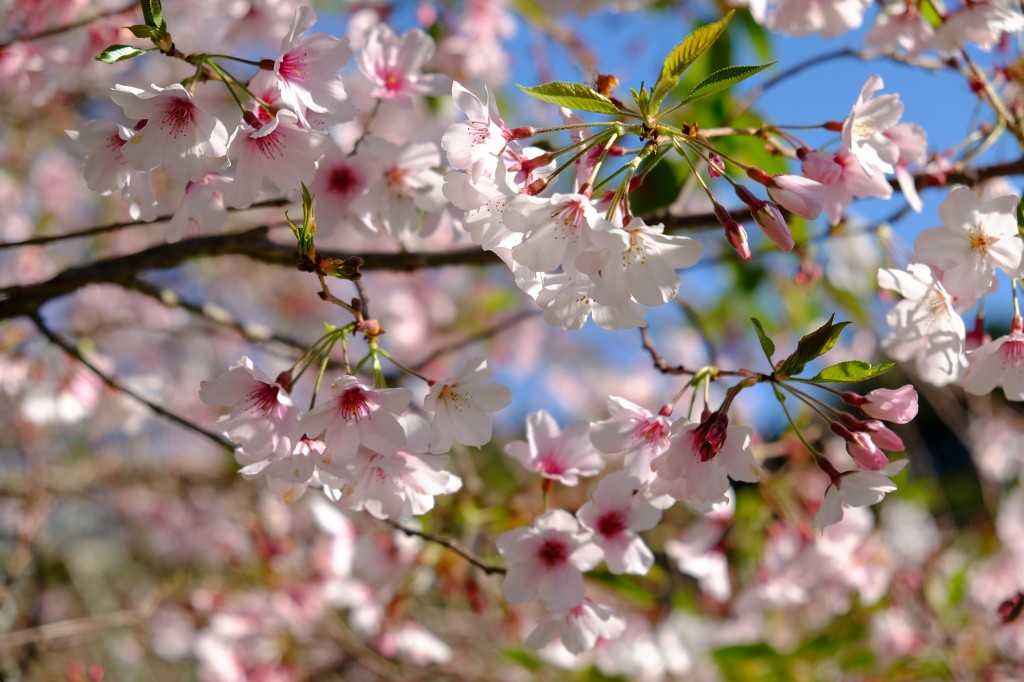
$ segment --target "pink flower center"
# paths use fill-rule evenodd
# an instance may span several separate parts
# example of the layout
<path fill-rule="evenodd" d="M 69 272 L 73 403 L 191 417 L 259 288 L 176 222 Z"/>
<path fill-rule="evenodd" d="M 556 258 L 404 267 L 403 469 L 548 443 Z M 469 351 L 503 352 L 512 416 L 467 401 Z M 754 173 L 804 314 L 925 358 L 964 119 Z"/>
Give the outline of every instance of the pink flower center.
<path fill-rule="evenodd" d="M 371 410 L 366 391 L 358 387 L 352 387 L 342 392 L 337 399 L 338 410 L 342 417 L 347 421 L 359 421 L 370 416 Z"/>
<path fill-rule="evenodd" d="M 568 550 L 564 542 L 554 539 L 546 539 L 538 550 L 537 556 L 541 563 L 546 567 L 550 569 L 554 569 L 567 561 L 568 555 Z"/>
<path fill-rule="evenodd" d="M 328 186 L 330 191 L 337 194 L 346 195 L 357 189 L 360 184 L 360 179 L 350 166 L 343 165 L 339 165 L 332 168 L 328 179 Z"/>
<path fill-rule="evenodd" d="M 258 386 L 252 391 L 248 395 L 249 400 L 252 401 L 252 410 L 258 413 L 266 416 L 271 414 L 279 405 L 278 395 L 279 387 L 258 381 Z"/>
<path fill-rule="evenodd" d="M 305 69 L 306 65 L 304 59 L 307 56 L 305 52 L 294 52 L 286 54 L 282 57 L 278 68 L 278 74 L 284 81 L 299 82 L 305 81 Z"/>
<path fill-rule="evenodd" d="M 667 435 L 667 429 L 658 419 L 653 421 L 646 421 L 637 429 L 636 434 L 639 438 L 645 440 L 650 444 L 662 439 Z"/>
<path fill-rule="evenodd" d="M 1010 365 L 1016 368 L 1024 368 L 1024 339 L 1013 339 L 1004 343 L 1001 349 L 1003 356 L 1003 366 Z"/>
<path fill-rule="evenodd" d="M 561 475 L 565 470 L 565 466 L 556 455 L 552 453 L 548 453 L 539 458 L 539 462 L 541 471 L 547 474 L 554 475 Z"/>
<path fill-rule="evenodd" d="M 120 135 L 115 131 L 108 139 L 107 146 L 118 160 L 123 160 L 124 158 L 120 151 L 121 148 L 126 144 L 126 140 L 122 139 Z"/>
<path fill-rule="evenodd" d="M 381 73 L 380 76 L 385 89 L 389 94 L 393 95 L 397 93 L 401 90 L 405 80 L 402 74 L 390 69 Z"/>
<path fill-rule="evenodd" d="M 551 216 L 564 227 L 571 228 L 575 230 L 579 228 L 585 220 L 586 214 L 581 200 L 571 200 L 563 206 L 557 213 Z"/>
<path fill-rule="evenodd" d="M 274 131 L 261 137 L 252 137 L 250 138 L 260 153 L 266 158 L 271 160 L 282 157 L 284 153 L 285 145 L 278 128 Z"/>
<path fill-rule="evenodd" d="M 615 510 L 606 513 L 600 516 L 596 524 L 596 529 L 598 533 L 607 538 L 613 538 L 624 532 L 628 527 L 626 520 L 623 514 L 620 510 Z"/>
<path fill-rule="evenodd" d="M 174 97 L 167 104 L 161 123 L 161 129 L 170 128 L 170 134 L 175 137 L 183 136 L 194 126 L 195 112 L 195 105 L 186 98 Z"/>

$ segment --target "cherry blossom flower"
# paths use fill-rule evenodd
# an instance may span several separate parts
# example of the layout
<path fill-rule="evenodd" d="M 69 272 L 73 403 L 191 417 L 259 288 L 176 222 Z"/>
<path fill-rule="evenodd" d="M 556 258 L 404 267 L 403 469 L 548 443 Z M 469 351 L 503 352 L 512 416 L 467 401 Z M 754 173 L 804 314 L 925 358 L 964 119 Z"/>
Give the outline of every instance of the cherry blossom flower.
<path fill-rule="evenodd" d="M 1024 241 L 1020 237 L 1015 214 L 1018 198 L 1012 195 L 984 199 L 967 187 L 956 186 L 938 208 L 942 226 L 925 230 L 915 239 L 914 250 L 915 260 L 942 270 L 941 280 L 945 289 L 952 295 L 965 300 L 967 306 L 992 289 L 996 282 L 995 273 L 996 267 L 1014 279 L 1024 277 Z"/>
<path fill-rule="evenodd" d="M 424 235 L 428 232 L 420 212 L 434 213 L 444 209 L 445 201 L 441 190 L 442 178 L 434 169 L 440 164 L 440 151 L 434 143 L 398 145 L 382 138 L 369 136 L 361 143 L 360 156 L 371 161 L 366 170 L 369 177 L 367 189 L 350 203 L 350 211 L 359 218 L 360 224 L 373 234 L 386 233 L 397 239 L 419 232 Z"/>
<path fill-rule="evenodd" d="M 348 473 L 341 467 L 353 460 L 360 445 L 380 453 L 391 454 L 406 444 L 406 434 L 397 417 L 408 407 L 413 394 L 408 388 L 393 388 L 377 389 L 366 387 L 355 376 L 345 375 L 336 379 L 331 387 L 332 397 L 311 410 L 303 419 L 303 427 L 307 433 L 316 435 L 323 432 L 329 459 L 322 465 L 333 474 L 343 476 Z"/>
<path fill-rule="evenodd" d="M 592 317 L 595 323 L 608 330 L 641 327 L 645 326 L 646 308 L 630 298 L 608 304 L 598 300 L 598 286 L 591 278 L 560 273 L 552 275 L 539 275 L 537 291 L 529 291 L 544 312 L 544 319 L 550 324 L 565 330 L 575 330 L 583 327 L 588 318 Z M 517 284 L 524 288 L 517 278 Z"/>
<path fill-rule="evenodd" d="M 1024 29 L 1024 16 L 1015 4 L 1006 0 L 982 0 L 978 2 L 966 3 L 944 17 L 935 39 L 934 46 L 945 52 L 955 52 L 970 43 L 984 50 L 990 50 L 997 45 L 1005 34 L 1013 34 Z"/>
<path fill-rule="evenodd" d="M 656 416 L 646 409 L 618 396 L 610 396 L 606 403 L 610 418 L 596 423 L 591 426 L 591 440 L 598 449 L 607 454 L 625 453 L 624 471 L 635 477 L 642 483 L 648 483 L 658 477 L 651 469 L 651 461 L 669 447 L 672 424 L 668 417 L 660 415 Z"/>
<path fill-rule="evenodd" d="M 606 465 L 603 459 L 590 442 L 589 423 L 580 421 L 571 424 L 561 431 L 553 418 L 543 410 L 528 415 L 526 422 L 526 441 L 514 441 L 505 446 L 505 452 L 527 469 L 549 479 L 556 480 L 567 486 L 575 486 L 581 476 L 586 477 L 595 475 Z"/>
<path fill-rule="evenodd" d="M 820 182 L 798 175 L 782 175 L 771 176 L 767 189 L 769 196 L 778 204 L 793 214 L 809 220 L 815 219 L 821 214 L 824 191 Z M 788 241 L 792 241 L 791 235 Z"/>
<path fill-rule="evenodd" d="M 590 534 L 581 531 L 576 518 L 564 510 L 551 510 L 537 517 L 531 526 L 517 528 L 496 537 L 496 547 L 508 566 L 503 586 L 504 597 L 510 604 L 520 604 L 532 600 L 538 593 L 545 607 L 556 612 L 569 610 L 583 603 L 585 590 L 582 572 L 592 569 L 600 562 L 602 553 L 599 547 L 589 542 Z"/>
<path fill-rule="evenodd" d="M 622 471 L 612 473 L 599 481 L 591 499 L 576 512 L 582 526 L 593 533 L 593 542 L 602 549 L 609 571 L 614 574 L 646 574 L 653 564 L 654 555 L 637 533 L 656 527 L 662 513 L 647 502 L 640 493 L 640 482 Z"/>
<path fill-rule="evenodd" d="M 902 5 L 891 3 L 880 8 L 874 25 L 864 38 L 867 43 L 888 52 L 896 52 L 898 48 L 909 55 L 915 55 L 930 48 L 936 31 L 921 15 L 919 8 L 915 5 Z"/>
<path fill-rule="evenodd" d="M 901 123 L 887 130 L 883 135 L 895 142 L 899 150 L 899 158 L 895 167 L 895 171 L 898 183 L 908 203 L 914 211 L 920 213 L 923 207 L 923 203 L 917 191 L 914 177 L 908 168 L 912 164 L 924 164 L 927 158 L 927 137 L 925 131 L 919 126 L 909 123 Z"/>
<path fill-rule="evenodd" d="M 886 173 L 894 171 L 894 164 L 899 160 L 899 148 L 895 142 L 883 134 L 896 125 L 903 112 L 903 105 L 898 95 L 891 94 L 874 97 L 874 93 L 883 87 L 881 76 L 875 75 L 868 79 L 851 111 L 843 123 L 842 129 L 843 151 L 853 155 L 867 175 L 873 175 L 875 171 Z"/>
<path fill-rule="evenodd" d="M 755 482 L 759 480 L 760 470 L 749 448 L 753 432 L 747 427 L 727 425 L 716 444 L 717 451 L 708 453 L 708 435 L 705 426 L 708 422 L 692 423 L 685 419 L 680 419 L 673 423 L 670 447 L 652 461 L 652 468 L 663 481 L 665 491 L 679 501 L 690 503 L 711 503 L 725 501 L 730 488 L 729 477 L 742 481 Z"/>
<path fill-rule="evenodd" d="M 318 464 L 322 462 L 326 445 L 321 441 L 303 436 L 297 440 L 291 455 L 278 458 L 271 462 L 258 462 L 242 468 L 239 473 L 248 478 L 252 478 L 261 474 L 266 476 L 268 488 L 278 499 L 286 503 L 290 503 L 302 497 L 313 478 Z"/>
<path fill-rule="evenodd" d="M 607 229 L 614 229 L 598 213 L 587 195 L 574 194 L 555 194 L 548 198 L 519 195 L 509 201 L 504 213 L 504 224 L 510 231 L 523 233 L 522 242 L 511 249 L 512 258 L 534 272 L 553 272 L 561 265 L 566 271 L 574 272 L 576 256 L 593 244 L 591 236 L 595 228 L 607 225 Z"/>
<path fill-rule="evenodd" d="M 598 298 L 601 303 L 612 305 L 627 301 L 631 297 L 645 306 L 658 306 L 672 299 L 677 293 L 680 282 L 676 269 L 692 267 L 699 259 L 703 248 L 701 243 L 688 237 L 663 234 L 664 225 L 647 226 L 640 217 L 634 218 L 626 228 L 595 232 L 594 237 L 599 250 L 600 274 L 596 277 Z"/>
<path fill-rule="evenodd" d="M 229 202 L 236 207 L 248 207 L 253 202 L 267 179 L 283 192 L 299 190 L 301 183 L 310 183 L 315 171 L 315 165 L 320 156 L 320 138 L 298 127 L 295 114 L 286 109 L 280 109 L 273 119 L 254 131 L 243 123 L 234 133 L 229 149 L 229 154 L 236 169 L 234 181 L 229 192 Z"/>
<path fill-rule="evenodd" d="M 960 383 L 965 391 L 974 395 L 986 395 L 998 386 L 1002 388 L 1007 400 L 1024 401 L 1024 322 L 1020 316 L 1015 316 L 1012 321 L 1010 333 L 999 338 L 975 350 L 968 352 L 967 357 L 969 365 Z"/>
<path fill-rule="evenodd" d="M 834 36 L 858 28 L 861 24 L 868 4 L 867 0 L 780 0 L 774 10 L 767 18 L 768 28 L 792 35 L 805 35 L 818 32 L 825 36 Z"/>
<path fill-rule="evenodd" d="M 344 100 L 344 90 L 338 71 L 353 57 L 347 38 L 337 38 L 321 32 L 306 36 L 302 35 L 316 22 L 317 16 L 312 7 L 304 5 L 297 8 L 290 30 L 282 42 L 280 55 L 274 62 L 273 71 L 279 81 L 281 101 L 292 109 L 304 127 L 309 125 L 305 113 L 307 109 L 313 112 L 323 113 L 329 111 L 329 105 L 336 109 L 339 99 Z"/>
<path fill-rule="evenodd" d="M 856 158 L 848 153 L 840 153 L 832 156 L 812 151 L 802 150 L 800 156 L 803 161 L 803 169 L 805 176 L 823 184 L 823 210 L 832 226 L 839 223 L 847 206 L 856 198 L 869 198 L 874 197 L 886 199 L 892 195 L 892 188 L 881 173 L 869 174 L 865 172 Z"/>
<path fill-rule="evenodd" d="M 475 176 L 469 173 L 453 172 L 446 174 L 442 191 L 446 199 L 466 213 L 463 217 L 463 227 L 469 231 L 474 242 L 486 250 L 497 252 L 507 263 L 512 260 L 511 249 L 522 241 L 523 233 L 510 231 L 504 224 L 504 215 L 510 200 L 518 194 L 511 185 L 503 162 L 498 158 L 493 164 L 493 172 L 485 172 L 482 163 L 478 168 L 481 172 Z"/>
<path fill-rule="evenodd" d="M 507 129 L 504 122 L 500 117 L 489 89 L 487 91 L 487 103 L 482 102 L 479 98 L 456 81 L 452 83 L 452 99 L 456 108 L 468 117 L 469 121 L 452 123 L 443 135 L 441 145 L 446 152 L 449 164 L 452 168 L 468 171 L 479 163 L 487 161 L 500 155 L 508 143 L 505 134 Z"/>
<path fill-rule="evenodd" d="M 121 147 L 121 152 L 136 169 L 145 171 L 162 166 L 170 176 L 181 181 L 197 181 L 223 165 L 223 158 L 227 152 L 228 134 L 223 123 L 198 105 L 190 92 L 176 82 L 165 88 L 153 85 L 147 90 L 116 84 L 111 97 L 130 119 L 146 122 L 131 136 L 130 143 Z"/>
<path fill-rule="evenodd" d="M 582 603 L 566 611 L 552 614 L 542 620 L 526 638 L 525 643 L 535 649 L 542 649 L 558 639 L 571 654 L 579 655 L 592 649 L 599 639 L 611 640 L 620 637 L 625 630 L 626 625 L 623 616 L 609 607 L 597 604 L 585 599 Z"/>
<path fill-rule="evenodd" d="M 350 208 L 354 200 L 365 192 L 369 185 L 370 179 L 366 161 L 361 154 L 350 156 L 332 144 L 319 162 L 315 175 L 309 186 L 309 190 L 316 200 L 316 209 L 319 227 L 329 227 L 332 223 L 336 225 L 344 224 L 353 217 Z"/>
<path fill-rule="evenodd" d="M 128 143 L 134 133 L 125 127 L 108 120 L 97 120 L 84 123 L 79 130 L 66 130 L 68 137 L 83 147 L 86 157 L 83 171 L 87 186 L 105 197 L 120 189 L 125 201 L 129 203 L 129 214 L 133 219 L 154 220 L 158 204 L 151 180 L 151 173 L 135 169 L 122 152 L 122 148 Z"/>
<path fill-rule="evenodd" d="M 836 471 L 836 476 L 826 490 L 824 498 L 812 524 L 814 528 L 821 530 L 843 519 L 843 507 L 861 507 L 873 505 L 882 500 L 887 493 L 897 490 L 891 479 L 905 467 L 909 460 L 899 460 L 890 463 L 879 471 L 869 471 L 857 470 L 840 473 Z"/>
<path fill-rule="evenodd" d="M 424 401 L 424 409 L 431 413 L 431 453 L 441 453 L 449 451 L 454 441 L 471 446 L 481 446 L 490 441 L 492 433 L 492 422 L 489 413 L 503 408 L 511 402 L 512 392 L 505 386 L 485 382 L 491 375 L 485 359 L 477 357 L 467 361 L 461 370 L 446 381 L 435 383 Z"/>
<path fill-rule="evenodd" d="M 896 291 L 904 297 L 886 316 L 892 331 L 880 342 L 890 356 L 899 361 L 915 360 L 917 370 L 925 381 L 937 386 L 947 385 L 958 379 L 966 365 L 966 357 L 964 345 L 966 329 L 963 320 L 953 307 L 953 301 L 927 265 L 912 262 L 905 271 L 881 268 L 878 273 L 879 287 Z"/>
<path fill-rule="evenodd" d="M 224 204 L 224 194 L 229 191 L 233 178 L 211 174 L 196 182 L 190 182 L 186 184 L 184 195 L 167 227 L 167 242 L 176 242 L 184 236 L 190 227 L 208 232 L 217 231 L 227 223 L 228 216 Z"/>
<path fill-rule="evenodd" d="M 722 603 L 728 602 L 732 594 L 727 558 L 724 552 L 719 548 L 724 534 L 724 530 L 722 524 L 701 519 L 689 525 L 681 537 L 664 541 L 664 550 L 679 571 L 696 579 L 702 591 Z"/>
<path fill-rule="evenodd" d="M 331 484 L 324 486 L 329 498 L 339 501 L 342 506 L 358 511 L 365 510 L 377 519 L 400 518 L 424 514 L 434 508 L 434 496 L 453 493 L 461 488 L 462 480 L 444 469 L 448 461 L 448 456 L 426 454 L 429 443 L 429 426 L 423 418 L 412 414 L 403 414 L 402 422 L 408 442 L 406 446 L 394 453 L 381 453 L 362 446 L 353 461 L 347 465 L 346 479 L 340 489 Z"/>
<path fill-rule="evenodd" d="M 750 209 L 756 223 L 769 238 L 781 249 L 786 252 L 791 252 L 795 244 L 784 217 L 778 207 L 753 195 L 745 186 L 739 185 L 734 188 L 737 195 Z"/>
<path fill-rule="evenodd" d="M 386 24 L 380 23 L 373 27 L 367 36 L 364 48 L 356 57 L 356 63 L 362 73 L 374 86 L 371 96 L 402 106 L 411 106 L 413 96 L 444 95 L 449 82 L 446 76 L 439 74 L 424 74 L 420 71 L 434 53 L 434 41 L 420 29 L 409 30 L 398 37 Z"/>
<path fill-rule="evenodd" d="M 915 418 L 918 412 L 918 395 L 913 385 L 908 384 L 896 389 L 881 388 L 873 390 L 863 396 L 864 402 L 860 406 L 861 411 L 870 417 L 904 425 Z"/>
<path fill-rule="evenodd" d="M 290 456 L 301 434 L 299 423 L 300 413 L 283 385 L 269 377 L 244 355 L 225 372 L 214 380 L 201 382 L 199 396 L 205 404 L 215 407 L 231 407 L 231 412 L 217 420 L 219 430 L 227 437 L 238 444 L 245 455 L 238 458 L 246 465 L 277 456 Z"/>

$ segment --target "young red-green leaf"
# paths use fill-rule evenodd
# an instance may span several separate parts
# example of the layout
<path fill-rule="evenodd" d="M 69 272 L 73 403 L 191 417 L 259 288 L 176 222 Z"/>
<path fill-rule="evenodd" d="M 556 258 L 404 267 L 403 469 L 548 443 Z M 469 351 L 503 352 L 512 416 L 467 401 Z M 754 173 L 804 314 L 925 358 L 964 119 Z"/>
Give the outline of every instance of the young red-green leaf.
<path fill-rule="evenodd" d="M 849 383 L 862 381 L 876 377 L 895 367 L 897 363 L 886 363 L 875 365 L 862 361 L 855 360 L 838 363 L 825 368 L 810 381 L 825 383 Z"/>
<path fill-rule="evenodd" d="M 731 9 L 722 20 L 700 27 L 690 34 L 671 51 L 664 61 L 660 75 L 654 87 L 650 98 L 655 109 L 678 82 L 679 78 L 692 63 L 709 49 L 724 32 L 735 11 Z"/>
<path fill-rule="evenodd" d="M 774 365 L 773 361 L 771 356 L 774 354 L 775 350 L 774 342 L 767 336 L 760 321 L 756 318 L 750 318 L 754 326 L 760 342 L 763 351 L 770 365 Z"/>
<path fill-rule="evenodd" d="M 781 365 L 776 371 L 777 375 L 789 377 L 799 375 L 804 369 L 806 364 L 815 358 L 827 353 L 835 344 L 843 328 L 851 323 L 847 321 L 833 324 L 834 313 L 826 323 L 814 331 L 801 338 L 796 349 Z"/>
<path fill-rule="evenodd" d="M 111 45 L 94 58 L 97 60 L 109 64 L 129 59 L 145 53 L 147 51 L 135 47 L 124 45 Z"/>
<path fill-rule="evenodd" d="M 711 74 L 700 82 L 683 101 L 689 102 L 715 93 L 730 87 L 777 63 L 773 61 L 765 64 L 754 66 L 732 66 L 721 69 Z"/>
<path fill-rule="evenodd" d="M 566 82 L 552 82 L 532 87 L 517 86 L 524 92 L 538 99 L 554 104 L 576 110 L 612 114 L 617 113 L 617 109 L 610 99 L 598 93 L 586 85 Z"/>
<path fill-rule="evenodd" d="M 139 0 L 143 14 L 145 24 L 149 26 L 153 27 L 162 31 L 166 31 L 166 24 L 162 14 L 162 8 L 160 0 Z"/>

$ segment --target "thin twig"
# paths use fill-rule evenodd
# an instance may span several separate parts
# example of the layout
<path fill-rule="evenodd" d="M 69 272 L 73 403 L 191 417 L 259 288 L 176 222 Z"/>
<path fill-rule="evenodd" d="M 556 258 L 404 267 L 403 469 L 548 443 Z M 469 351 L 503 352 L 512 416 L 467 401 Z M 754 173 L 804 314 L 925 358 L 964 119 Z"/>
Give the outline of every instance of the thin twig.
<path fill-rule="evenodd" d="M 39 236 L 16 242 L 0 242 L 0 251 L 25 246 L 41 246 L 64 241 L 90 237 L 131 228 L 145 226 L 159 226 L 173 219 L 174 214 L 165 214 L 147 221 L 143 220 L 120 221 L 55 235 Z M 226 207 L 228 213 L 237 213 L 266 208 L 272 208 L 286 206 L 294 202 L 284 199 L 272 199 L 252 204 L 245 208 Z"/>
<path fill-rule="evenodd" d="M 415 529 L 406 527 L 393 520 L 387 520 L 386 523 L 406 535 L 419 537 L 427 541 L 444 547 L 457 554 L 488 575 L 497 574 L 505 574 L 508 570 L 503 567 L 489 564 L 457 545 L 454 541 Z"/>
<path fill-rule="evenodd" d="M 108 375 L 84 357 L 76 347 L 50 329 L 36 312 L 29 315 L 39 331 L 52 343 L 60 348 L 73 359 L 80 363 L 91 371 L 105 384 L 111 388 L 133 399 L 146 407 L 156 414 L 200 435 L 218 445 L 234 451 L 234 444 L 217 434 L 206 430 L 182 417 L 151 401 L 123 385 L 115 379 Z"/>
<path fill-rule="evenodd" d="M 540 314 L 539 309 L 526 309 L 518 312 L 510 317 L 482 330 L 478 331 L 463 338 L 438 348 L 417 362 L 411 365 L 411 368 L 419 371 L 440 357 L 468 346 L 476 342 L 490 338 L 528 319 Z"/>
<path fill-rule="evenodd" d="M 16 35 L 0 43 L 0 51 L 17 42 L 31 41 L 56 35 L 86 26 L 96 21 L 131 12 L 139 5 L 135 1 L 121 8 L 105 11 L 84 19 L 78 20 L 72 23 L 44 30 L 33 34 L 23 35 Z"/>

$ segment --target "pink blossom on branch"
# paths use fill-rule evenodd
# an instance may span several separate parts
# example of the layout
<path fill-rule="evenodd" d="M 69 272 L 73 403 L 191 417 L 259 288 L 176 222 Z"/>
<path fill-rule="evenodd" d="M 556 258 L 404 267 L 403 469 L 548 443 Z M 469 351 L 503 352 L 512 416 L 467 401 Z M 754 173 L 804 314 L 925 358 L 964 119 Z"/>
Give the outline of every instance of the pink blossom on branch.
<path fill-rule="evenodd" d="M 649 504 L 642 495 L 640 481 L 620 471 L 607 475 L 599 481 L 591 499 L 576 512 L 582 526 L 593 533 L 593 542 L 601 548 L 609 571 L 615 574 L 630 574 L 645 575 L 654 563 L 654 555 L 637 533 L 653 529 L 661 518 L 661 512 Z"/>
<path fill-rule="evenodd" d="M 304 5 L 297 8 L 289 33 L 282 42 L 280 56 L 273 62 L 273 72 L 278 79 L 281 101 L 292 109 L 302 125 L 308 127 L 305 110 L 320 113 L 328 112 L 330 106 L 336 109 L 339 102 L 344 100 L 344 89 L 338 72 L 353 57 L 347 38 L 339 39 L 322 32 L 306 36 L 305 32 L 316 22 L 317 16 L 312 7 Z"/>
<path fill-rule="evenodd" d="M 590 439 L 590 426 L 587 422 L 577 421 L 560 430 L 554 419 L 544 410 L 528 414 L 526 425 L 526 441 L 514 441 L 505 446 L 505 452 L 527 469 L 536 473 L 547 479 L 556 480 L 567 486 L 575 486 L 581 477 L 595 476 L 605 465 L 603 458 L 594 448 Z"/>
<path fill-rule="evenodd" d="M 444 453 L 451 449 L 453 442 L 479 447 L 490 441 L 492 433 L 492 423 L 489 413 L 505 408 L 512 400 L 511 391 L 505 386 L 485 382 L 492 375 L 484 358 L 470 359 L 452 378 L 434 384 L 424 401 L 424 407 L 431 423 L 431 440 L 430 453 Z"/>
<path fill-rule="evenodd" d="M 357 54 L 355 61 L 361 72 L 374 85 L 371 96 L 402 106 L 411 106 L 413 96 L 444 95 L 450 79 L 441 74 L 424 74 L 421 70 L 434 53 L 434 41 L 420 29 L 412 29 L 398 36 L 385 24 L 381 23 L 373 27 L 367 36 L 363 50 Z"/>
<path fill-rule="evenodd" d="M 111 97 L 129 118 L 141 122 L 127 145 L 121 146 L 121 152 L 136 170 L 151 170 L 161 165 L 171 177 L 183 181 L 197 181 L 222 166 L 227 152 L 228 134 L 224 124 L 197 104 L 192 94 L 181 85 L 176 83 L 164 88 L 154 85 L 148 90 L 116 84 Z"/>
<path fill-rule="evenodd" d="M 592 569 L 600 562 L 602 554 L 600 548 L 589 542 L 591 534 L 581 531 L 576 518 L 564 510 L 551 510 L 537 517 L 531 526 L 514 529 L 498 536 L 495 541 L 498 551 L 508 566 L 503 586 L 504 597 L 510 604 L 520 604 L 532 600 L 538 593 L 545 607 L 553 611 L 566 611 L 583 603 L 585 590 L 582 572 Z"/>

